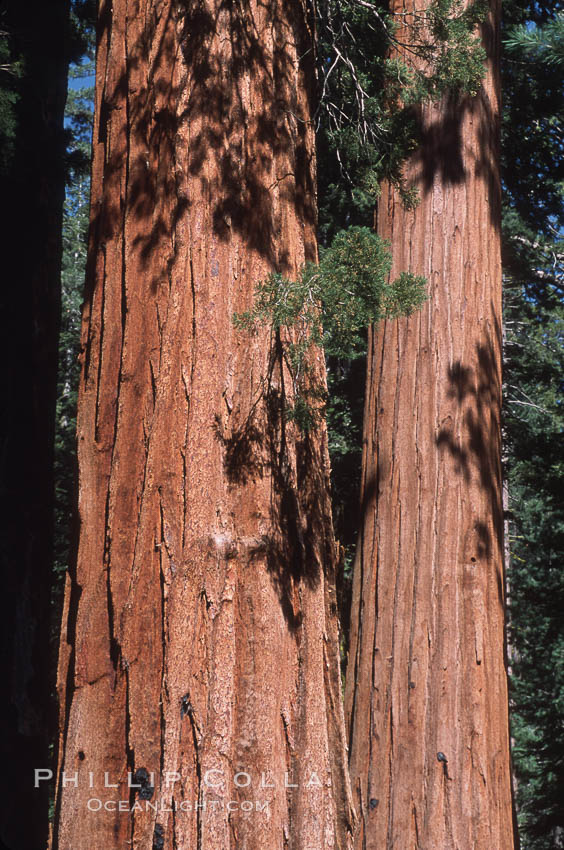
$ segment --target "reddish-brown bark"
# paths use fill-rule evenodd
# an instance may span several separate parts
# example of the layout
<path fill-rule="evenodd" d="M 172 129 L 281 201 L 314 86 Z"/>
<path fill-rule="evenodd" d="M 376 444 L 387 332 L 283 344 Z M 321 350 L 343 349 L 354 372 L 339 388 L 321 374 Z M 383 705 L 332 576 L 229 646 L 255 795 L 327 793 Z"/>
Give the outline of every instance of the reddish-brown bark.
<path fill-rule="evenodd" d="M 323 430 L 304 438 L 284 418 L 284 376 L 267 332 L 252 335 L 234 329 L 232 315 L 250 307 L 254 286 L 275 268 L 290 275 L 315 254 L 314 162 L 308 86 L 310 34 L 303 6 L 299 2 L 183 3 L 117 0 L 102 3 L 99 19 L 90 264 L 83 324 L 83 364 L 78 413 L 80 541 L 77 570 L 68 583 L 60 658 L 61 742 L 54 848 L 89 848 L 322 848 L 347 846 L 350 815 L 346 786 L 326 440 Z M 143 812 L 89 811 L 88 799 L 136 802 Z M 153 811 L 145 805 L 150 789 L 128 790 L 127 773 L 147 787 L 143 772 L 154 773 Z M 268 812 L 243 812 L 237 805 L 245 800 L 268 802 Z M 166 772 L 180 774 L 180 780 L 167 787 Z M 78 789 L 63 781 L 78 771 Z M 165 811 L 185 801 L 193 810 Z M 104 772 L 119 788 L 104 789 Z M 322 357 L 316 354 L 314 368 L 323 373 Z"/>
<path fill-rule="evenodd" d="M 360 818 L 355 847 L 439 850 L 508 850 L 513 847 L 504 633 L 503 520 L 500 459 L 501 344 L 500 192 L 497 160 L 499 95 L 497 78 L 491 69 L 478 98 L 426 106 L 422 111 L 422 146 L 407 168 L 407 179 L 419 187 L 420 205 L 413 211 L 405 211 L 393 186 L 384 186 L 378 210 L 378 232 L 392 243 L 394 275 L 405 270 L 428 277 L 429 300 L 413 318 L 385 322 L 371 334 L 369 349 L 362 485 L 362 524 L 355 567 L 346 701 L 353 796 Z M 497 6 L 484 30 L 491 62 L 495 69 Z"/>

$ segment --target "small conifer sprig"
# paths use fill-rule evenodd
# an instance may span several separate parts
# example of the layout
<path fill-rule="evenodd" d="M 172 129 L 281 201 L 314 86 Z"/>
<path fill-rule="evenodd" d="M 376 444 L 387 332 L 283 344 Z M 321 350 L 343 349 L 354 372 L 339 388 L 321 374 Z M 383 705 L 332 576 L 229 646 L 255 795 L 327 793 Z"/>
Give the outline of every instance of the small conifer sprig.
<path fill-rule="evenodd" d="M 234 316 L 234 326 L 256 332 L 259 327 L 270 327 L 281 346 L 283 358 L 292 378 L 294 398 L 286 411 L 305 431 L 317 420 L 324 401 L 324 393 L 308 378 L 308 354 L 312 346 L 321 346 L 327 355 L 350 360 L 365 354 L 365 332 L 367 327 L 381 320 L 410 314 L 425 301 L 426 278 L 405 272 L 390 283 L 391 254 L 385 241 L 368 228 L 355 226 L 338 232 L 330 246 L 321 253 L 320 263 L 307 263 L 296 280 L 291 280 L 278 273 L 273 273 L 256 287 L 254 304 L 251 310 Z"/>

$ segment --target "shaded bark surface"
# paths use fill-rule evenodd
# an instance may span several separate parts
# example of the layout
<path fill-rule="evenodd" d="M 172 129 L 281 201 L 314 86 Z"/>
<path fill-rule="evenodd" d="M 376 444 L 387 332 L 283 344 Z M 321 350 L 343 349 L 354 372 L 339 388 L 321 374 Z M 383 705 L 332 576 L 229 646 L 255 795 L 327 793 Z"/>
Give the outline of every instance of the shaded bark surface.
<path fill-rule="evenodd" d="M 254 286 L 274 269 L 290 275 L 315 254 L 315 175 L 308 85 L 311 37 L 303 6 L 298 2 L 180 3 L 118 0 L 102 3 L 99 18 L 91 232 L 78 419 L 80 544 L 76 572 L 68 580 L 59 667 L 61 711 L 60 768 L 53 847 L 222 848 L 347 847 L 350 819 L 344 752 L 326 437 L 323 429 L 304 438 L 284 418 L 289 389 L 276 342 L 265 330 L 253 336 L 233 328 L 232 314 L 250 308 Z M 134 811 L 89 811 L 90 798 L 126 800 Z M 266 811 L 241 811 L 241 801 L 268 803 Z M 323 358 L 317 352 L 311 366 L 323 380 Z M 78 787 L 63 781 L 77 771 Z M 118 788 L 104 789 L 104 773 Z"/>
<path fill-rule="evenodd" d="M 501 336 L 500 195 L 497 163 L 499 90 L 496 73 L 490 70 L 477 99 L 426 105 L 421 114 L 422 144 L 407 169 L 408 180 L 419 187 L 421 203 L 414 211 L 405 211 L 394 187 L 385 184 L 378 209 L 378 232 L 392 243 L 394 276 L 405 270 L 428 277 L 429 301 L 410 319 L 386 322 L 372 332 L 369 347 L 362 489 L 362 523 L 354 574 L 351 639 L 346 695 L 353 797 L 360 817 L 356 848 L 504 849 L 514 847 L 508 735 L 508 708 L 504 647 L 503 517 L 500 462 Z M 492 66 L 497 67 L 496 7 L 483 31 Z"/>
<path fill-rule="evenodd" d="M 15 132 L 13 156 L 4 151 L 0 171 L 0 195 L 4 212 L 2 227 L 2 283 L 0 289 L 0 490 L 2 501 L 0 521 L 0 568 L 2 572 L 0 681 L 3 689 L 3 720 L 0 738 L 0 847 L 13 850 L 37 850 L 46 845 L 48 826 L 48 788 L 34 789 L 34 769 L 49 767 L 49 733 L 53 733 L 53 683 L 50 679 L 50 590 L 52 573 L 54 492 L 53 463 L 62 244 L 61 239 L 65 176 L 64 110 L 67 91 L 69 0 L 55 0 L 47 5 L 39 0 L 5 0 L 1 6 L 0 28 L 23 68 L 15 84 L 19 96 L 14 108 Z M 3 83 L 11 77 L 4 71 Z"/>

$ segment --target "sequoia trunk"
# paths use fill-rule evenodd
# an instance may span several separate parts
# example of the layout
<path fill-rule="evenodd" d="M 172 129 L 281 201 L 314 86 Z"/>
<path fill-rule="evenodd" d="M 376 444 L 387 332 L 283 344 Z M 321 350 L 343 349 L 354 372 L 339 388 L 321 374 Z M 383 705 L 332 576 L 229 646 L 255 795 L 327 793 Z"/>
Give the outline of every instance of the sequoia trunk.
<path fill-rule="evenodd" d="M 60 656 L 61 738 L 54 846 L 62 850 L 98 847 L 291 848 L 347 847 L 350 814 L 346 785 L 326 439 L 323 429 L 304 437 L 286 420 L 287 378 L 274 337 L 264 330 L 254 335 L 234 329 L 233 314 L 250 308 L 254 286 L 276 269 L 290 276 L 315 255 L 314 156 L 309 97 L 311 33 L 301 2 L 231 3 L 208 0 L 198 4 L 116 0 L 102 3 L 99 20 L 90 257 L 83 324 L 83 363 L 78 412 L 80 541 L 77 570 L 68 583 Z M 318 352 L 311 365 L 323 381 L 323 360 Z"/>
<path fill-rule="evenodd" d="M 356 848 L 440 848 L 444 850 L 504 850 L 513 846 L 504 630 L 503 519 L 500 458 L 501 348 L 500 188 L 498 170 L 497 6 L 484 28 L 491 69 L 476 99 L 447 99 L 421 109 L 422 146 L 407 167 L 407 179 L 419 188 L 420 202 L 415 210 L 406 212 L 393 185 L 384 185 L 378 209 L 378 232 L 392 243 L 394 275 L 405 270 L 427 276 L 429 300 L 412 318 L 386 322 L 372 331 L 369 348 L 362 482 L 362 525 L 355 565 L 349 666 L 347 674 L 346 715 L 349 723 L 351 782 L 360 819 Z"/>

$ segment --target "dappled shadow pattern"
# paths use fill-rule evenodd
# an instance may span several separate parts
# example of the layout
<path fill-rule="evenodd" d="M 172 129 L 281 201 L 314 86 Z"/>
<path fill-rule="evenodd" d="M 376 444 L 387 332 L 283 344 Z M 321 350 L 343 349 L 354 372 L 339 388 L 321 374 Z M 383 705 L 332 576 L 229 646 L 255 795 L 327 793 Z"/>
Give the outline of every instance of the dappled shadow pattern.
<path fill-rule="evenodd" d="M 501 344 L 501 329 L 496 319 L 495 330 L 496 338 L 495 342 L 489 337 L 476 346 L 477 362 L 476 367 L 469 367 L 458 361 L 449 368 L 449 382 L 448 397 L 465 406 L 464 425 L 469 438 L 460 444 L 449 429 L 442 429 L 437 436 L 437 445 L 447 449 L 455 461 L 455 471 L 464 477 L 465 481 L 470 482 L 473 470 L 478 473 L 481 490 L 487 495 L 494 533 L 499 551 L 502 551 L 504 530 L 501 479 L 500 435 L 501 383 L 498 354 Z M 478 557 L 491 558 L 493 543 L 488 525 L 481 521 L 474 524 L 478 540 Z M 499 586 L 500 596 L 503 597 L 503 587 Z M 474 404 L 467 404 L 472 398 Z"/>
<path fill-rule="evenodd" d="M 249 480 L 262 477 L 264 470 L 263 453 L 264 433 L 258 426 L 252 414 L 247 419 L 242 427 L 238 428 L 227 438 L 222 432 L 219 417 L 216 417 L 215 430 L 216 437 L 224 445 L 224 465 L 227 476 L 231 484 L 245 485 Z"/>
<path fill-rule="evenodd" d="M 500 130 L 499 115 L 494 113 L 490 99 L 483 85 L 475 97 L 463 96 L 453 93 L 445 96 L 438 108 L 439 119 L 427 120 L 433 113 L 432 105 L 419 111 L 419 146 L 413 160 L 417 174 L 416 182 L 426 192 L 430 191 L 436 178 L 445 186 L 461 184 L 470 177 L 482 178 L 488 186 L 488 199 L 491 224 L 499 231 L 501 224 L 501 190 L 498 165 L 499 160 Z M 466 170 L 472 162 L 465 151 L 464 124 L 468 116 L 473 121 L 469 136 L 477 138 L 477 144 L 470 142 L 475 158 L 472 166 L 473 174 L 469 175 Z M 481 26 L 483 41 L 489 56 L 493 55 L 494 47 L 492 25 L 485 21 Z"/>
<path fill-rule="evenodd" d="M 451 94 L 440 107 L 440 119 L 430 123 L 421 128 L 419 139 L 420 143 L 416 156 L 416 162 L 420 164 L 421 174 L 420 178 L 426 192 L 430 190 L 437 174 L 443 184 L 450 185 L 462 183 L 466 177 L 466 172 L 463 161 L 463 150 L 462 123 L 465 112 L 471 107 L 470 98 L 461 99 Z"/>
<path fill-rule="evenodd" d="M 329 550 L 332 535 L 328 509 L 321 494 L 327 492 L 327 481 L 323 479 L 324 467 L 319 448 L 320 435 L 316 428 L 304 434 L 288 420 L 288 399 L 280 372 L 284 369 L 282 351 L 279 341 L 275 341 L 272 348 L 268 375 L 260 395 L 245 421 L 226 436 L 217 422 L 215 432 L 224 448 L 224 467 L 231 486 L 237 487 L 268 475 L 271 482 L 271 533 L 261 539 L 261 546 L 251 558 L 265 553 L 267 567 L 277 592 L 285 619 L 292 630 L 298 629 L 302 622 L 301 604 L 298 593 L 299 585 L 304 581 L 311 589 L 319 584 L 321 564 L 334 564 L 334 552 Z"/>
<path fill-rule="evenodd" d="M 311 77 L 307 108 L 311 107 L 313 76 L 306 73 L 312 62 L 305 27 L 284 28 L 279 2 L 268 0 L 260 4 L 260 26 L 250 0 L 225 0 L 215 3 L 176 3 L 148 16 L 133 44 L 127 43 L 127 56 L 119 74 L 107 73 L 95 135 L 105 148 L 104 187 L 101 197 L 94 199 L 91 239 L 93 246 L 102 246 L 129 224 L 141 224 L 132 242 L 150 275 L 153 254 L 170 235 L 196 196 L 210 202 L 213 231 L 220 240 L 228 241 L 234 232 L 282 273 L 288 269 L 290 259 L 285 245 L 281 250 L 277 242 L 279 224 L 274 217 L 272 191 L 276 185 L 281 204 L 291 203 L 299 219 L 312 225 L 315 220 L 314 180 L 307 134 L 311 131 L 294 82 L 295 62 L 289 38 L 295 39 L 301 66 L 307 66 L 304 79 Z M 111 6 L 103 3 L 100 28 L 102 49 L 111 50 Z M 86 299 L 90 300 L 95 283 L 95 255 L 91 250 Z M 181 128 L 189 128 L 189 148 L 179 149 Z M 286 172 L 272 179 L 274 161 L 287 163 Z M 265 43 L 264 28 L 273 34 L 273 44 Z M 313 245 L 307 247 L 313 261 Z"/>

